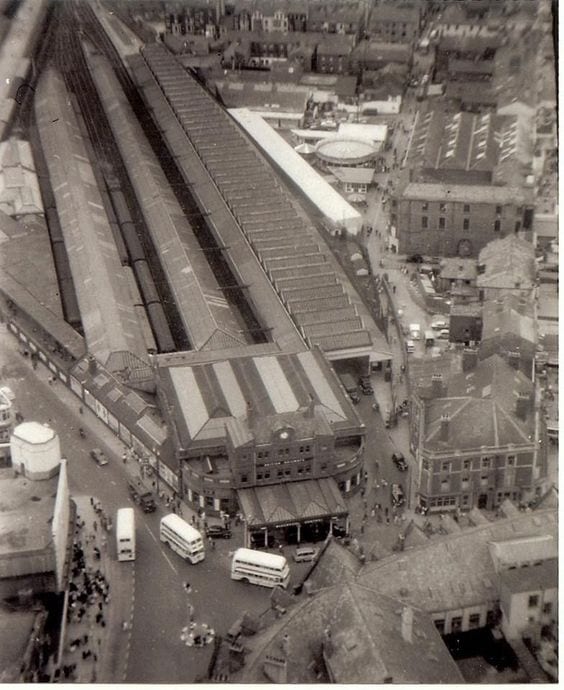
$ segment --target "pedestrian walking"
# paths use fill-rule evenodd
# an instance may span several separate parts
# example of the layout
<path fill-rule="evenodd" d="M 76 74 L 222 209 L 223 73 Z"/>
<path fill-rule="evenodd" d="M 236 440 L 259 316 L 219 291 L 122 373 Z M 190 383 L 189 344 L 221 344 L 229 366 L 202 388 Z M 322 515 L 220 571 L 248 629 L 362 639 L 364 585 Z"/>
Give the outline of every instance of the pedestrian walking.
<path fill-rule="evenodd" d="M 184 583 L 184 588 L 186 592 L 186 593 L 190 594 L 192 592 L 192 588 L 189 582 L 188 581 Z"/>

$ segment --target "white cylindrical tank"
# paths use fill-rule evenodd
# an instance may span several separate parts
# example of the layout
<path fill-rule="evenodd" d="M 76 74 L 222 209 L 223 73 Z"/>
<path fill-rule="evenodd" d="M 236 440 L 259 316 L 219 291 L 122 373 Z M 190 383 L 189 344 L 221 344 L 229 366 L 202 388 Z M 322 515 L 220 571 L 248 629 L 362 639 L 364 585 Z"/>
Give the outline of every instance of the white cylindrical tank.
<path fill-rule="evenodd" d="M 36 480 L 47 479 L 58 473 L 61 460 L 60 440 L 57 433 L 49 426 L 32 421 L 22 423 L 15 427 L 10 440 L 12 462 L 14 469 L 30 479 Z"/>

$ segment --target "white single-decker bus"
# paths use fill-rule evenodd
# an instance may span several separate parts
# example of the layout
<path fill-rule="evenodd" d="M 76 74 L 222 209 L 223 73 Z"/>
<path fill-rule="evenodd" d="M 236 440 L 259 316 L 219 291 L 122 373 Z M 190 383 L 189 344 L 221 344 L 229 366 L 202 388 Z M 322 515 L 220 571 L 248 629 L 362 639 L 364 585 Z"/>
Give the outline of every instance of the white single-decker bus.
<path fill-rule="evenodd" d="M 135 559 L 135 522 L 134 509 L 129 507 L 118 509 L 116 523 L 116 533 L 117 555 L 118 561 L 129 561 Z"/>
<path fill-rule="evenodd" d="M 161 519 L 160 526 L 160 540 L 181 556 L 182 558 L 187 559 L 193 564 L 197 563 L 204 560 L 205 554 L 203 539 L 200 532 L 176 514 L 169 514 Z"/>
<path fill-rule="evenodd" d="M 286 589 L 289 583 L 290 571 L 286 558 L 280 555 L 244 548 L 238 548 L 233 557 L 231 569 L 231 579 L 245 581 L 250 583 L 273 588 L 279 586 Z"/>

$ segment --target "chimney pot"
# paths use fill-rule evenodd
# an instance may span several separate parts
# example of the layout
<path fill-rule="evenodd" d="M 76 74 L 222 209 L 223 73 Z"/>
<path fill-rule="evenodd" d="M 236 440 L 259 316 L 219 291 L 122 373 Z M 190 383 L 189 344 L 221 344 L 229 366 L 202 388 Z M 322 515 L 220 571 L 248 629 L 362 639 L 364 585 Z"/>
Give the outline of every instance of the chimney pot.
<path fill-rule="evenodd" d="M 516 351 L 512 351 L 508 353 L 508 362 L 511 367 L 517 370 L 521 369 L 520 368 L 520 359 L 521 357 L 519 352 Z"/>

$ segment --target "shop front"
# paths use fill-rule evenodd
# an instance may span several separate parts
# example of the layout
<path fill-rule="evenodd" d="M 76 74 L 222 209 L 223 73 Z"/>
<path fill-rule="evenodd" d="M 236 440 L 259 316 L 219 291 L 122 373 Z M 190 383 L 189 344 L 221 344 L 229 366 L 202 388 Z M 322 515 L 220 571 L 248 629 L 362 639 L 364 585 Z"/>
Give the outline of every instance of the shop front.
<path fill-rule="evenodd" d="M 253 548 L 271 548 L 281 545 L 321 541 L 330 533 L 340 537 L 349 533 L 349 517 L 344 501 L 334 480 L 330 478 L 319 479 L 300 482 L 294 482 L 266 487 L 257 487 L 239 490 L 238 497 L 245 528 L 245 546 Z"/>

